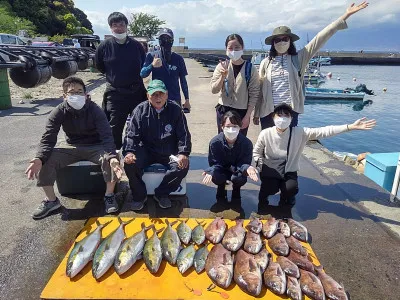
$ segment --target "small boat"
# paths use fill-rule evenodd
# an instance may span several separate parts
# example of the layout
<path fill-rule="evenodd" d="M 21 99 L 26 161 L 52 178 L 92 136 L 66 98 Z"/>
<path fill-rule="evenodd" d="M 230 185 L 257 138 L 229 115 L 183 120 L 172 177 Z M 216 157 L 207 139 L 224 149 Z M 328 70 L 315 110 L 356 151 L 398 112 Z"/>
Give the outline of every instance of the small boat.
<path fill-rule="evenodd" d="M 337 100 L 362 101 L 366 93 L 362 92 L 355 92 L 354 90 L 348 89 L 334 89 L 322 88 L 306 87 L 306 100 L 325 100 L 323 99 Z"/>

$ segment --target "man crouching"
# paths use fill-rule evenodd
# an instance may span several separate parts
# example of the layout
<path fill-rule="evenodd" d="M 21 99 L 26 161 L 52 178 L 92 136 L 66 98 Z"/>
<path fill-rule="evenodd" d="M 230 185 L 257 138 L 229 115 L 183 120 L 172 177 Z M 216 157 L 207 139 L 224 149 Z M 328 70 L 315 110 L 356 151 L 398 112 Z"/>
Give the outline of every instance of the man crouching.
<path fill-rule="evenodd" d="M 107 184 L 106 193 L 104 198 L 106 214 L 118 211 L 118 205 L 115 199 L 114 190 L 117 179 L 121 177 L 122 172 L 116 154 L 116 150 L 111 129 L 105 114 L 101 108 L 89 99 L 84 82 L 78 77 L 68 77 L 63 82 L 64 101 L 51 112 L 35 158 L 31 160 L 26 172 L 30 180 L 37 178 L 37 186 L 43 188 L 46 198 L 34 212 L 32 216 L 36 220 L 45 217 L 51 212 L 61 207 L 60 201 L 56 196 L 54 190 L 54 184 L 58 170 L 81 160 L 87 160 L 101 165 L 104 178 Z M 60 127 L 65 131 L 66 143 L 59 147 L 55 147 Z"/>
<path fill-rule="evenodd" d="M 161 183 L 155 190 L 154 198 L 162 209 L 171 207 L 171 202 L 168 196 L 180 186 L 181 182 L 188 172 L 189 166 L 189 155 L 191 151 L 191 136 L 188 129 L 186 119 L 181 107 L 172 101 L 168 100 L 168 93 L 164 83 L 159 80 L 152 80 L 149 84 L 147 90 L 148 101 L 139 104 L 134 110 L 124 138 L 123 152 L 124 158 L 124 166 L 125 172 L 128 177 L 133 199 L 131 203 L 131 209 L 136 211 L 142 209 L 147 199 L 147 192 L 145 184 L 142 178 L 144 169 L 152 164 L 158 163 L 168 167 L 168 170 Z M 170 159 L 171 154 L 178 159 Z"/>

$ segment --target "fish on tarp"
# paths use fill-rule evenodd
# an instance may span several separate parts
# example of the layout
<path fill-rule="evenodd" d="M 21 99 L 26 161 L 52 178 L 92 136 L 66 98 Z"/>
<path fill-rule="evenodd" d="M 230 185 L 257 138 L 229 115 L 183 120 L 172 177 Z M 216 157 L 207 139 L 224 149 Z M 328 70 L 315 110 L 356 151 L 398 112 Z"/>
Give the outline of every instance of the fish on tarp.
<path fill-rule="evenodd" d="M 165 219 L 165 224 L 166 222 L 167 226 L 163 233 L 161 237 L 161 245 L 163 256 L 171 265 L 175 265 L 179 253 L 182 248 L 181 247 L 181 242 L 179 237 L 175 229 L 171 227 L 178 221 L 171 222 L 170 224 L 168 219 Z"/>
<path fill-rule="evenodd" d="M 324 289 L 321 282 L 319 278 L 312 273 L 305 270 L 300 269 L 301 276 L 300 277 L 300 286 L 303 293 L 308 296 L 314 300 L 325 300 L 325 294 Z"/>
<path fill-rule="evenodd" d="M 94 231 L 90 233 L 81 240 L 79 242 L 75 242 L 74 246 L 68 257 L 66 268 L 66 275 L 71 278 L 75 277 L 93 258 L 95 252 L 99 245 L 101 241 L 101 230 L 113 221 L 109 221 L 104 224 L 100 224 L 99 220 L 96 220 L 97 227 Z"/>
<path fill-rule="evenodd" d="M 192 230 L 192 239 L 196 245 L 201 245 L 205 240 L 205 232 L 202 224 L 205 222 L 199 222 L 197 219 L 196 221 L 198 225 Z"/>
<path fill-rule="evenodd" d="M 205 235 L 206 237 L 211 243 L 216 244 L 220 242 L 224 236 L 227 226 L 225 222 L 221 217 L 218 217 L 210 223 L 205 230 Z"/>
<path fill-rule="evenodd" d="M 246 231 L 243 226 L 243 219 L 238 219 L 240 220 L 236 220 L 236 224 L 228 229 L 225 234 L 222 240 L 222 245 L 227 249 L 234 252 L 239 250 L 243 244 L 245 239 Z"/>
<path fill-rule="evenodd" d="M 315 266 L 315 268 L 317 275 L 321 282 L 324 289 L 325 295 L 326 293 L 327 298 L 337 300 L 348 300 L 348 297 L 344 289 L 344 287 L 337 282 L 330 276 L 323 271 L 323 267 L 321 266 Z"/>
<path fill-rule="evenodd" d="M 251 216 L 250 218 L 250 222 L 246 225 L 246 229 L 254 233 L 260 233 L 262 229 L 263 225 L 263 224 L 259 218 L 254 216 Z"/>
<path fill-rule="evenodd" d="M 177 263 L 178 269 L 181 274 L 184 274 L 193 264 L 196 251 L 194 245 L 190 245 L 183 249 L 182 249 L 178 255 L 177 259 Z"/>
<path fill-rule="evenodd" d="M 291 236 L 287 238 L 286 237 L 286 241 L 290 249 L 298 253 L 303 256 L 308 256 L 308 252 L 306 248 L 299 242 L 299 240 L 292 236 Z"/>
<path fill-rule="evenodd" d="M 286 293 L 289 298 L 293 300 L 302 300 L 303 298 L 302 291 L 298 279 L 290 276 L 287 276 L 287 286 Z"/>
<path fill-rule="evenodd" d="M 152 274 L 157 273 L 161 263 L 163 255 L 162 252 L 160 239 L 158 238 L 157 234 L 163 230 L 164 229 L 156 230 L 154 223 L 151 227 L 153 231 L 153 233 L 152 237 L 148 239 L 145 243 L 143 250 L 143 259 L 147 268 Z"/>
<path fill-rule="evenodd" d="M 289 247 L 287 243 L 285 238 L 282 233 L 278 233 L 268 240 L 268 244 L 272 251 L 276 254 L 282 256 L 287 256 L 289 253 Z"/>
<path fill-rule="evenodd" d="M 280 233 L 282 233 L 286 238 L 291 236 L 291 231 L 289 226 L 288 223 L 285 222 L 281 220 L 279 223 L 279 227 Z"/>
<path fill-rule="evenodd" d="M 245 251 L 251 254 L 257 254 L 261 249 L 263 245 L 260 234 L 259 233 L 255 233 L 251 231 L 248 231 L 246 234 L 245 242 L 243 247 Z"/>
<path fill-rule="evenodd" d="M 299 269 L 297 265 L 287 258 L 283 256 L 278 256 L 276 262 L 279 263 L 279 264 L 284 272 L 288 275 L 299 279 L 300 275 Z"/>
<path fill-rule="evenodd" d="M 119 216 L 118 220 L 120 224 L 117 229 L 116 229 L 103 240 L 97 249 L 94 256 L 92 268 L 92 273 L 95 279 L 101 278 L 109 269 L 113 264 L 115 260 L 116 255 L 122 243 L 125 238 L 125 234 L 124 227 L 134 221 L 134 219 L 132 219 L 127 222 L 123 222 Z"/>
<path fill-rule="evenodd" d="M 203 246 L 196 251 L 193 264 L 195 269 L 198 274 L 202 272 L 204 270 L 206 262 L 209 252 L 207 248 L 207 246 Z"/>
<path fill-rule="evenodd" d="M 190 242 L 192 233 L 192 229 L 186 223 L 188 220 L 185 221 L 181 220 L 179 225 L 177 227 L 177 233 L 179 237 L 182 242 L 183 243 L 187 245 Z"/>
<path fill-rule="evenodd" d="M 260 252 L 255 255 L 254 256 L 255 259 L 257 263 L 260 267 L 262 273 L 264 273 L 264 272 L 266 269 L 272 256 L 265 247 L 265 244 L 264 246 Z"/>
<path fill-rule="evenodd" d="M 233 275 L 233 258 L 231 252 L 225 248 L 222 244 L 216 244 L 211 250 L 207 258 L 205 268 L 207 274 L 212 281 L 218 286 L 225 289 L 228 288 L 231 283 Z"/>
<path fill-rule="evenodd" d="M 288 220 L 288 224 L 290 228 L 291 233 L 293 236 L 301 241 L 306 242 L 308 241 L 308 231 L 306 227 L 302 224 L 300 222 L 296 221 L 293 219 L 289 218 Z"/>
<path fill-rule="evenodd" d="M 144 221 L 141 225 L 141 230 L 125 240 L 120 247 L 116 255 L 114 263 L 114 267 L 118 275 L 121 275 L 127 271 L 135 264 L 137 260 L 141 259 L 142 254 L 146 239 L 146 231 L 152 227 L 146 228 Z"/>
<path fill-rule="evenodd" d="M 264 282 L 267 287 L 268 288 L 272 291 L 277 294 L 282 295 L 286 292 L 286 287 L 287 283 L 285 274 L 278 263 L 271 261 L 270 262 L 267 268 L 264 273 Z"/>
<path fill-rule="evenodd" d="M 297 265 L 299 268 L 312 272 L 314 272 L 314 266 L 312 262 L 306 257 L 299 254 L 291 250 L 287 258 Z"/>
<path fill-rule="evenodd" d="M 278 229 L 279 224 L 279 220 L 271 216 L 268 218 L 267 219 L 265 223 L 264 221 L 262 228 L 262 232 L 265 238 L 269 239 L 273 237 L 276 233 Z"/>
<path fill-rule="evenodd" d="M 255 259 L 253 255 L 249 254 L 241 249 L 237 253 L 235 257 L 234 275 L 234 279 L 237 285 L 245 292 L 253 296 L 257 296 L 260 294 L 262 286 L 262 274 L 260 268 Z"/>

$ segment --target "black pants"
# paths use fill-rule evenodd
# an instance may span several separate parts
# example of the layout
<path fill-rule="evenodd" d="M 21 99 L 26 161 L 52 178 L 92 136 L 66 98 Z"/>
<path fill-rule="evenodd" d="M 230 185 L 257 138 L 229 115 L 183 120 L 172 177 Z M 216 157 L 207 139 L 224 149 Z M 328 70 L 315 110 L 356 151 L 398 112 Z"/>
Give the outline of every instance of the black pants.
<path fill-rule="evenodd" d="M 125 164 L 124 166 L 125 172 L 129 180 L 130 189 L 132 190 L 133 201 L 142 201 L 146 198 L 147 194 L 146 186 L 142 178 L 144 172 L 143 169 L 153 164 L 158 163 L 168 167 L 168 170 L 159 186 L 155 190 L 155 195 L 158 197 L 167 196 L 178 189 L 183 179 L 188 174 L 189 166 L 184 169 L 179 169 L 177 162 L 170 162 L 169 157 L 167 156 L 153 155 L 145 150 L 144 148 L 140 148 L 135 154 L 136 158 L 136 162 L 132 164 Z"/>
<path fill-rule="evenodd" d="M 117 91 L 109 91 L 104 94 L 103 101 L 103 108 L 105 112 L 111 127 L 115 145 L 116 145 L 116 149 L 121 149 L 123 141 L 122 135 L 123 131 L 128 115 L 131 114 L 134 109 L 137 105 L 146 100 L 146 96 L 144 86 L 143 89 L 141 87 L 136 93 L 121 93 Z"/>
<path fill-rule="evenodd" d="M 262 118 L 260 118 L 260 122 L 262 130 L 268 128 L 275 126 L 275 124 L 273 118 L 274 113 L 272 113 Z M 299 113 L 293 111 L 292 120 L 291 125 L 289 126 L 296 127 L 298 124 L 298 119 Z"/>
<path fill-rule="evenodd" d="M 299 190 L 298 185 L 298 179 L 297 172 L 286 173 L 284 179 L 280 179 L 268 177 L 261 177 L 261 185 L 259 195 L 259 201 L 264 202 L 268 196 L 273 195 L 281 190 L 280 201 L 284 203 L 292 201 L 292 200 Z"/>
<path fill-rule="evenodd" d="M 227 112 L 230 111 L 234 111 L 238 113 L 240 115 L 241 119 L 243 119 L 247 112 L 247 109 L 238 109 L 222 105 L 218 104 L 216 107 L 216 113 L 217 123 L 218 133 L 221 133 L 222 131 L 222 127 L 221 127 L 223 115 Z M 248 131 L 248 127 L 244 129 L 241 129 L 240 131 L 241 133 L 246 136 Z"/>
<path fill-rule="evenodd" d="M 226 181 L 228 180 L 232 182 L 233 186 L 233 188 L 239 188 L 246 184 L 247 180 L 247 176 L 239 172 L 240 173 L 235 174 L 230 171 L 230 170 L 223 168 L 215 167 L 214 170 L 212 177 L 212 182 L 217 185 L 225 185 Z"/>

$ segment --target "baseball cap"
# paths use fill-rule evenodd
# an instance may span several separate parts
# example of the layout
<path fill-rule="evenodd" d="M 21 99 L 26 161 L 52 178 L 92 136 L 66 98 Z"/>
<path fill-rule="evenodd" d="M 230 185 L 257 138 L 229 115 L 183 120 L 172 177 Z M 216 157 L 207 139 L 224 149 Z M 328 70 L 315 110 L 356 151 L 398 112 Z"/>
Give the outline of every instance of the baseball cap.
<path fill-rule="evenodd" d="M 160 80 L 153 80 L 148 84 L 147 91 L 149 95 L 151 95 L 156 92 L 158 91 L 164 93 L 168 92 L 167 91 L 167 89 L 164 83 Z"/>

